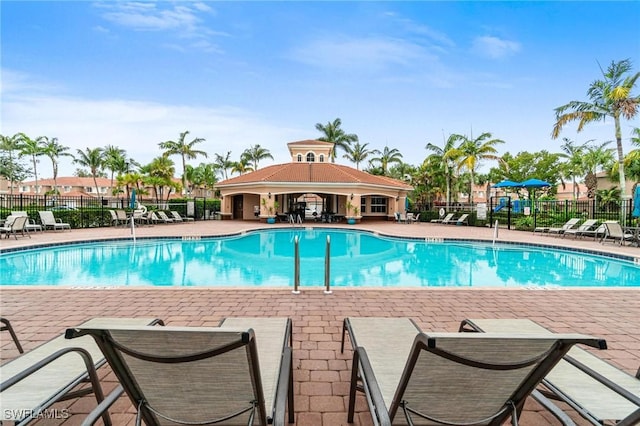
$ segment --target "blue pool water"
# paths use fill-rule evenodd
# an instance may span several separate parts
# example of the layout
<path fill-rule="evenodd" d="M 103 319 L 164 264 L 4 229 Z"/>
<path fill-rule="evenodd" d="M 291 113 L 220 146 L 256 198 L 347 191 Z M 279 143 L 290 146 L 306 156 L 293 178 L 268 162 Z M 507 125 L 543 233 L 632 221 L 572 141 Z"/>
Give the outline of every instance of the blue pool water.
<path fill-rule="evenodd" d="M 487 287 L 594 286 L 619 287 L 640 286 L 640 267 L 628 261 L 573 251 L 558 250 L 545 247 L 509 245 L 460 241 L 428 242 L 417 240 L 381 237 L 365 232 L 299 228 L 280 230 L 257 231 L 238 236 L 185 241 L 178 239 L 142 239 L 66 245 L 4 253 L 0 257 L 0 285 L 107 286 L 293 286 L 294 264 L 294 237 L 299 237 L 301 286 L 322 286 L 324 282 L 325 249 L 328 234 L 331 242 L 331 285 L 342 287 Z"/>

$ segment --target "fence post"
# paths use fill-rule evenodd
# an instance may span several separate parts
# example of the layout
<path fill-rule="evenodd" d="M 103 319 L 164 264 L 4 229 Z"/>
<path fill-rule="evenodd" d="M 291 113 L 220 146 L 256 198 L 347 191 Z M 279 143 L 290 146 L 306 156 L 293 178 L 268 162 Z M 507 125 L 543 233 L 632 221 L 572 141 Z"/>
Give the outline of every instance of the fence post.
<path fill-rule="evenodd" d="M 324 294 L 331 294 L 332 292 L 330 289 L 330 237 L 331 236 L 327 235 L 326 245 L 325 260 L 325 287 Z"/>
<path fill-rule="evenodd" d="M 296 235 L 294 239 L 294 290 L 291 292 L 294 294 L 300 294 L 299 288 L 300 274 L 300 269 L 299 246 L 299 237 Z"/>

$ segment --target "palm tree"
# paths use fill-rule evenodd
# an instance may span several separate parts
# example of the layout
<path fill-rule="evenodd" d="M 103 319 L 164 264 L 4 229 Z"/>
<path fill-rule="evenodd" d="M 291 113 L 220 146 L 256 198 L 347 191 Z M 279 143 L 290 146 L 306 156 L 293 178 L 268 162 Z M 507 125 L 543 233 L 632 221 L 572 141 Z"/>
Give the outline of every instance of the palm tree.
<path fill-rule="evenodd" d="M 431 143 L 427 143 L 425 149 L 434 153 L 430 155 L 431 159 L 431 164 L 435 163 L 438 167 L 438 170 L 444 175 L 446 191 L 446 209 L 449 210 L 449 206 L 451 202 L 451 191 L 455 162 L 448 153 L 454 149 L 457 139 L 456 135 L 450 135 L 448 139 L 444 143 L 443 147 L 439 147 Z"/>
<path fill-rule="evenodd" d="M 231 168 L 231 173 L 237 173 L 241 175 L 248 172 L 254 171 L 254 169 L 249 165 L 250 161 L 250 159 L 246 156 L 242 155 L 239 161 L 237 162 L 233 162 L 233 164 Z"/>
<path fill-rule="evenodd" d="M 36 158 L 44 154 L 41 139 L 43 137 L 39 137 L 34 140 L 30 138 L 24 133 L 20 133 L 20 150 L 22 155 L 32 156 L 31 157 L 35 179 L 35 190 L 36 194 L 39 192 L 37 166 L 38 160 Z"/>
<path fill-rule="evenodd" d="M 186 159 L 195 159 L 199 154 L 206 158 L 208 155 L 205 151 L 197 150 L 193 148 L 195 144 L 206 141 L 204 138 L 195 138 L 190 142 L 185 142 L 186 136 L 191 132 L 185 131 L 180 134 L 178 141 L 173 141 L 171 140 L 159 143 L 160 148 L 164 150 L 166 155 L 180 155 L 182 159 L 183 172 L 182 179 L 182 184 L 183 188 L 187 188 L 185 170 L 186 172 Z"/>
<path fill-rule="evenodd" d="M 577 185 L 576 177 L 584 173 L 584 162 L 583 158 L 586 145 L 590 144 L 593 141 L 588 141 L 584 144 L 580 145 L 576 145 L 573 141 L 565 137 L 563 138 L 564 144 L 560 146 L 564 152 L 559 154 L 560 157 L 568 159 L 563 165 L 563 169 L 565 172 L 565 176 L 571 178 L 573 187 L 572 192 L 574 202 L 578 197 L 579 189 Z"/>
<path fill-rule="evenodd" d="M 17 180 L 15 170 L 16 163 L 14 161 L 14 152 L 16 152 L 18 157 L 22 156 L 21 149 L 21 145 L 22 137 L 21 133 L 17 133 L 12 136 L 6 136 L 0 135 L 0 151 L 4 151 L 8 153 L 9 161 L 9 166 L 10 170 L 7 177 L 9 179 L 10 189 L 10 194 L 13 194 L 13 182 Z"/>
<path fill-rule="evenodd" d="M 357 140 L 353 146 L 349 145 L 345 148 L 346 153 L 342 156 L 355 164 L 358 171 L 359 169 L 359 164 L 367 159 L 371 155 L 375 154 L 378 150 L 371 150 L 367 149 L 368 143 L 360 144 Z"/>
<path fill-rule="evenodd" d="M 262 148 L 258 143 L 245 150 L 241 156 L 241 160 L 244 156 L 248 161 L 253 163 L 253 171 L 258 170 L 258 162 L 267 158 L 273 159 L 273 157 L 267 148 Z"/>
<path fill-rule="evenodd" d="M 595 145 L 587 146 L 583 158 L 583 164 L 587 173 L 585 177 L 585 184 L 588 190 L 587 197 L 592 198 L 596 197 L 597 187 L 597 171 L 609 169 L 615 161 L 613 153 L 613 149 L 607 147 L 611 142 L 610 140 L 599 145 Z"/>
<path fill-rule="evenodd" d="M 632 67 L 631 61 L 627 59 L 617 62 L 612 61 L 606 72 L 601 69 L 604 79 L 593 82 L 586 93 L 592 102 L 572 101 L 555 109 L 556 121 L 552 133 L 553 139 L 558 138 L 564 125 L 573 121 L 579 121 L 577 131 L 581 132 L 585 125 L 594 122 L 603 121 L 608 117 L 614 119 L 615 133 L 617 148 L 620 189 L 622 198 L 627 198 L 624 168 L 624 159 L 620 121 L 621 117 L 630 120 L 637 114 L 640 101 L 640 96 L 635 96 L 630 93 L 640 75 L 640 72 L 625 77 Z"/>
<path fill-rule="evenodd" d="M 52 170 L 54 182 L 54 188 L 53 190 L 55 194 L 59 194 L 57 182 L 58 170 L 58 158 L 62 156 L 67 156 L 72 157 L 72 154 L 68 152 L 70 148 L 62 145 L 58 142 L 58 138 L 54 137 L 50 139 L 46 136 L 43 136 L 40 138 L 42 142 L 43 153 L 50 158 L 52 165 Z"/>
<path fill-rule="evenodd" d="M 346 151 L 352 142 L 357 142 L 359 137 L 355 134 L 348 134 L 340 127 L 342 123 L 340 118 L 336 118 L 333 122 L 329 122 L 325 125 L 316 122 L 315 128 L 324 134 L 324 135 L 317 140 L 334 143 L 333 147 L 330 154 L 333 163 L 337 155 L 337 148 L 340 148 Z"/>
<path fill-rule="evenodd" d="M 104 167 L 110 170 L 111 174 L 111 186 L 113 189 L 114 175 L 117 172 L 121 173 L 126 172 L 127 165 L 126 156 L 126 151 L 116 146 L 111 145 L 107 145 L 103 151 L 103 161 Z M 124 170 L 122 169 L 124 165 Z"/>
<path fill-rule="evenodd" d="M 475 139 L 462 135 L 457 134 L 451 136 L 456 141 L 460 142 L 459 146 L 448 151 L 444 156 L 446 158 L 451 158 L 456 161 L 458 170 L 466 168 L 470 174 L 469 189 L 469 202 L 473 205 L 473 187 L 475 180 L 475 172 L 479 162 L 486 159 L 496 160 L 500 161 L 500 157 L 496 155 L 497 151 L 495 145 L 505 142 L 499 139 L 492 139 L 491 133 L 485 132 Z"/>
<path fill-rule="evenodd" d="M 97 177 L 100 173 L 104 167 L 103 162 L 103 148 L 87 148 L 83 151 L 77 148 L 77 156 L 75 156 L 74 163 L 81 165 L 81 166 L 89 168 L 91 175 L 93 178 L 96 191 L 96 194 L 99 194 L 99 191 L 97 183 Z"/>
<path fill-rule="evenodd" d="M 232 168 L 234 165 L 233 161 L 230 160 L 231 152 L 232 151 L 228 151 L 225 156 L 215 153 L 215 159 L 214 163 L 217 169 L 222 171 L 224 179 L 228 179 L 228 170 Z"/>
<path fill-rule="evenodd" d="M 388 146 L 385 146 L 382 152 L 377 150 L 372 153 L 380 155 L 378 157 L 372 158 L 371 161 L 373 163 L 378 163 L 382 170 L 383 175 L 387 176 L 388 172 L 388 168 L 389 164 L 394 163 L 402 163 L 402 155 L 399 150 L 394 148 L 390 150 Z"/>

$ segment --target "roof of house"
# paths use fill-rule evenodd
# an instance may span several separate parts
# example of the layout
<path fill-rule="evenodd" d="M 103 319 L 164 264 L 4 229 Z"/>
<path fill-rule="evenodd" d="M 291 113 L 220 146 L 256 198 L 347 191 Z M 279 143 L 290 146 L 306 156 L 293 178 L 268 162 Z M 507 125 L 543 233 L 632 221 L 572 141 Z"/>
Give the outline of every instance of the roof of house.
<path fill-rule="evenodd" d="M 216 186 L 220 188 L 237 184 L 262 183 L 309 183 L 313 182 L 322 183 L 349 184 L 363 184 L 395 187 L 401 189 L 411 190 L 412 186 L 399 180 L 388 177 L 373 175 L 347 166 L 331 163 L 292 162 L 283 164 L 268 166 L 253 172 L 248 173 L 219 182 Z"/>
<path fill-rule="evenodd" d="M 57 186 L 93 187 L 95 186 L 93 177 L 62 176 L 57 178 Z M 96 177 L 96 181 L 99 187 L 111 187 L 111 178 Z M 48 178 L 46 179 L 38 179 L 38 186 L 54 186 L 54 178 Z M 21 185 L 30 186 L 36 184 L 35 179 L 31 181 L 25 181 L 21 182 Z M 114 180 L 114 186 L 115 184 L 115 178 Z"/>

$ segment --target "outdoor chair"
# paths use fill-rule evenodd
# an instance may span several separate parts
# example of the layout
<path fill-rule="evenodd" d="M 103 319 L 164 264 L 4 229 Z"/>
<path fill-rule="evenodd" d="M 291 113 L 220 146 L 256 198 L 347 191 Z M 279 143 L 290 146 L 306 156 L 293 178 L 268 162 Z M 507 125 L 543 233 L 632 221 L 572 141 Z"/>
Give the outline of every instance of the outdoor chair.
<path fill-rule="evenodd" d="M 412 223 L 419 223 L 420 221 L 420 213 L 416 214 L 416 215 L 412 217 L 411 222 Z"/>
<path fill-rule="evenodd" d="M 9 216 L 5 222 L 5 224 L 0 229 L 0 233 L 6 234 L 6 239 L 13 235 L 16 240 L 18 235 L 31 237 L 26 230 L 26 225 L 28 221 L 28 216 Z"/>
<path fill-rule="evenodd" d="M 5 318 L 0 318 L 0 323 L 2 324 L 0 327 L 0 331 L 8 331 L 19 353 L 24 353 L 24 351 L 14 330 L 9 320 Z"/>
<path fill-rule="evenodd" d="M 266 424 L 284 425 L 286 408 L 288 403 L 288 423 L 294 422 L 292 354 L 292 326 L 289 318 L 228 318 L 218 327 L 122 327 L 105 325 L 101 327 L 79 327 L 67 331 L 67 338 L 91 335 L 104 354 L 122 387 L 137 410 L 137 422 L 143 421 L 145 425 L 204 424 Z M 120 395 L 114 391 L 101 407 L 90 414 L 85 423 L 92 424 Z"/>
<path fill-rule="evenodd" d="M 600 242 L 603 243 L 610 240 L 621 245 L 626 241 L 634 241 L 634 235 L 630 233 L 624 231 L 622 227 L 619 222 L 615 221 L 604 221 L 603 224 L 605 228 L 605 232 L 603 237 Z"/>
<path fill-rule="evenodd" d="M 104 396 L 96 370 L 106 362 L 99 348 L 89 336 L 73 341 L 66 340 L 63 334 L 0 366 L 2 381 L 0 385 L 0 421 L 12 421 L 16 424 L 25 424 L 37 418 L 39 414 L 56 402 L 75 398 L 93 393 L 99 405 L 103 400 Z M 96 327 L 153 324 L 163 323 L 159 320 L 150 318 L 96 318 L 83 323 L 82 327 Z M 106 412 L 103 418 L 105 424 L 112 424 Z M 78 385 L 87 383 L 91 386 L 77 389 Z"/>
<path fill-rule="evenodd" d="M 565 232 L 566 230 L 574 228 L 580 221 L 580 218 L 570 218 L 566 223 L 562 224 L 554 224 L 549 227 L 536 227 L 533 232 L 539 232 L 551 234 L 555 234 L 559 235 Z"/>
<path fill-rule="evenodd" d="M 597 225 L 598 220 L 594 219 L 588 219 L 577 228 L 573 228 L 567 229 L 562 233 L 564 239 L 568 235 L 572 235 L 576 238 L 583 235 L 583 232 L 592 231 Z"/>
<path fill-rule="evenodd" d="M 454 224 L 459 220 L 453 217 L 455 215 L 451 214 L 450 216 L 448 215 L 443 219 L 441 223 L 444 224 Z"/>
<path fill-rule="evenodd" d="M 560 400 L 565 402 L 593 425 L 601 425 L 612 421 L 619 425 L 634 425 L 640 423 L 640 369 L 635 377 L 620 370 L 589 352 L 574 346 L 564 357 L 545 377 L 540 388 L 531 395 L 560 420 L 564 425 L 574 425 L 573 421 L 554 404 L 549 399 Z M 498 333 L 542 334 L 546 333 L 553 335 L 549 330 L 528 319 L 466 319 L 461 323 L 460 331 L 472 331 Z"/>
<path fill-rule="evenodd" d="M 156 213 L 160 220 L 165 223 L 173 223 L 175 222 L 174 219 L 169 218 L 165 212 L 161 210 L 158 210 Z"/>
<path fill-rule="evenodd" d="M 441 219 L 433 219 L 429 222 L 432 223 L 448 223 L 452 219 L 454 215 L 453 213 L 449 213 Z"/>
<path fill-rule="evenodd" d="M 119 225 L 119 220 L 118 218 L 115 210 L 109 210 L 109 213 L 111 217 L 111 222 L 110 222 L 112 226 L 116 226 Z"/>
<path fill-rule="evenodd" d="M 183 222 L 185 221 L 190 222 L 195 220 L 191 217 L 185 217 L 181 216 L 179 212 L 175 211 L 170 211 L 171 214 L 174 220 L 178 222 Z"/>
<path fill-rule="evenodd" d="M 42 233 L 43 229 L 40 224 L 35 223 L 35 221 L 29 218 L 27 212 L 25 211 L 12 211 L 10 217 L 24 216 L 28 217 L 27 221 L 25 224 L 25 231 L 29 232 L 36 231 L 41 231 Z"/>
<path fill-rule="evenodd" d="M 468 227 L 468 214 L 463 214 L 456 220 L 455 224 L 458 225 L 467 225 Z"/>
<path fill-rule="evenodd" d="M 595 347 L 605 347 L 604 341 L 582 334 L 537 334 L 527 335 L 496 333 L 424 333 L 408 318 L 346 318 L 344 322 L 342 349 L 347 331 L 354 349 L 347 421 L 353 422 L 355 407 L 356 390 L 364 391 L 374 425 L 415 424 L 502 425 L 509 417 L 513 425 L 517 425 L 525 400 L 549 371 L 575 343 L 580 343 Z"/>
<path fill-rule="evenodd" d="M 71 229 L 70 224 L 61 222 L 61 219 L 56 219 L 52 211 L 46 211 L 42 210 L 38 211 L 44 230 L 46 230 L 49 228 L 56 230 L 60 229 L 64 230 L 65 229 Z"/>

